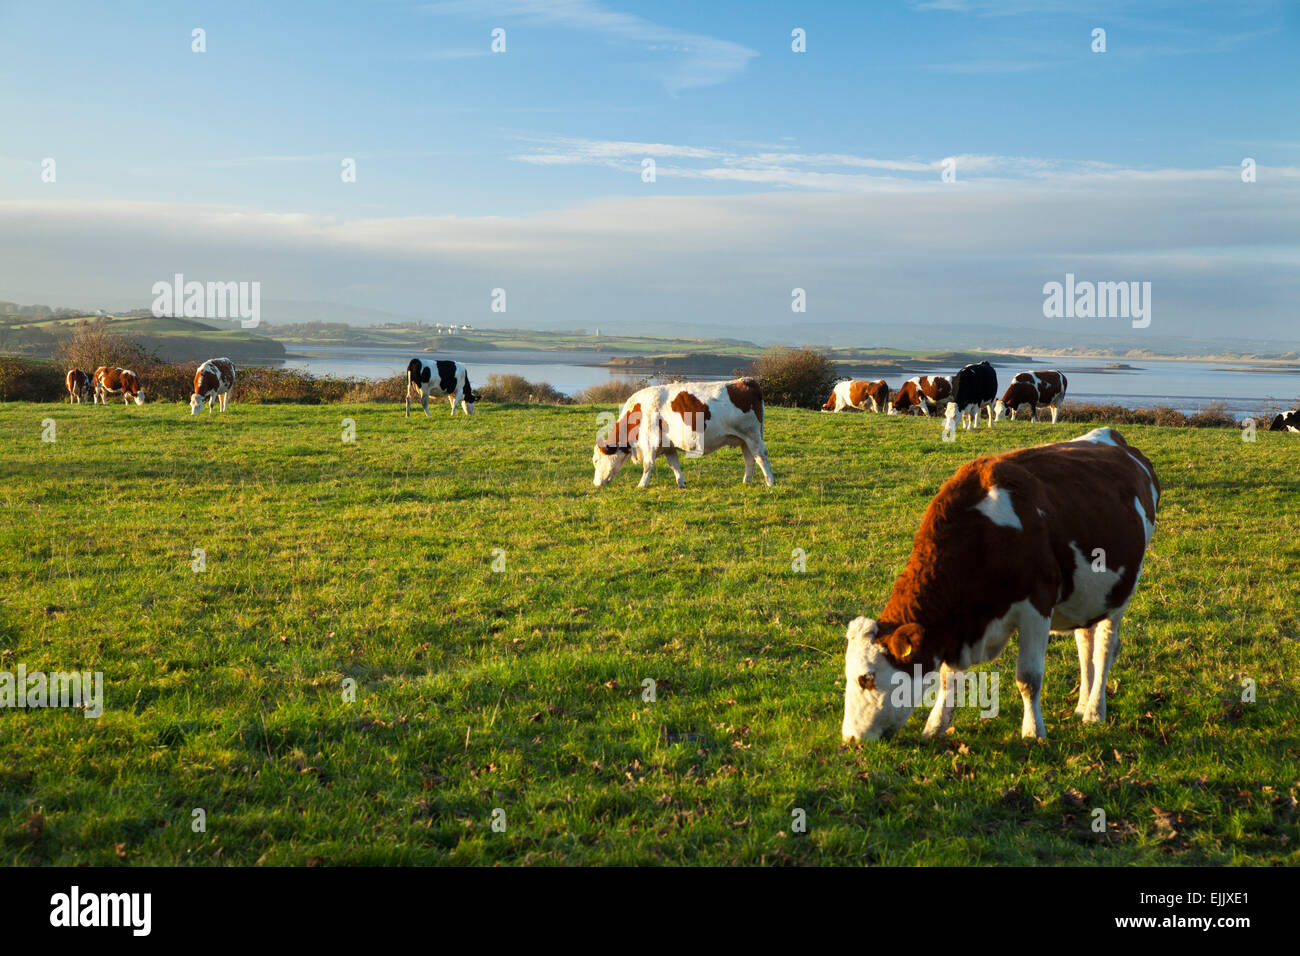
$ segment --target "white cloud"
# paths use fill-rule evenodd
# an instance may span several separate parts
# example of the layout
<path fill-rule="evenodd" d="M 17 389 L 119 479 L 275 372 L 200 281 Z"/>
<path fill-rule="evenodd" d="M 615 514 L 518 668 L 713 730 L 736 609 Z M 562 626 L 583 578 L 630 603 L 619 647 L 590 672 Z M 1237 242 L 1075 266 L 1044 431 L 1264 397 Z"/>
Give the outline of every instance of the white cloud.
<path fill-rule="evenodd" d="M 647 331 L 742 330 L 747 337 L 776 338 L 789 328 L 789 293 L 795 285 L 809 290 L 810 321 L 850 334 L 865 321 L 922 329 L 926 322 L 1041 323 L 1041 285 L 1070 271 L 1092 279 L 1153 281 L 1166 333 L 1260 337 L 1292 335 L 1300 251 L 1300 176 L 1260 167 L 1260 183 L 1246 185 L 1230 168 L 1187 172 L 1187 178 L 1143 178 L 1121 171 L 1060 181 L 1046 176 L 957 190 L 935 180 L 864 195 L 829 191 L 706 196 L 673 195 L 662 188 L 643 198 L 608 198 L 525 217 L 417 217 L 349 220 L 221 206 L 27 200 L 0 203 L 0 256 L 9 277 L 0 299 L 76 305 L 148 306 L 152 283 L 180 271 L 194 280 L 260 280 L 265 300 L 331 301 L 413 315 L 452 315 L 528 327 L 634 324 Z M 505 318 L 488 313 L 490 289 L 508 288 L 511 311 Z"/>
<path fill-rule="evenodd" d="M 629 44 L 656 55 L 668 55 L 669 65 L 662 79 L 665 86 L 673 92 L 727 82 L 743 72 L 757 52 L 740 44 L 657 24 L 642 17 L 612 10 L 593 0 L 439 0 L 422 8 L 432 13 L 489 18 L 509 18 L 527 23 L 542 23 L 596 34 L 614 42 Z"/>

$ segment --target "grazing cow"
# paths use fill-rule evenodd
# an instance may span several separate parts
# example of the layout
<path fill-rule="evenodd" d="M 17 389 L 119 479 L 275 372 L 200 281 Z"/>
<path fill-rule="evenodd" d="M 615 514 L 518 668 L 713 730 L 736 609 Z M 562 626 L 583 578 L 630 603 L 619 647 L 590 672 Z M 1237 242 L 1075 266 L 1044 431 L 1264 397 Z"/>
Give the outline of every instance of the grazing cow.
<path fill-rule="evenodd" d="M 994 410 L 994 421 L 1006 416 L 1015 419 L 1018 413 L 1028 406 L 1031 421 L 1037 421 L 1037 411 L 1040 406 L 1050 406 L 1052 424 L 1057 423 L 1060 408 L 1066 397 L 1067 377 L 1058 370 L 1021 372 L 1016 375 L 1003 396 L 996 404 Z"/>
<path fill-rule="evenodd" d="M 871 382 L 860 380 L 846 380 L 836 384 L 829 398 L 822 408 L 823 411 L 836 412 L 851 410 L 878 412 L 884 411 L 889 400 L 890 390 L 886 382 L 882 380 Z"/>
<path fill-rule="evenodd" d="M 995 369 L 986 361 L 976 364 L 967 364 L 952 379 L 953 399 L 947 406 L 946 417 L 955 418 L 960 413 L 962 427 L 967 430 L 978 427 L 980 412 L 987 410 L 990 428 L 994 421 L 994 404 L 997 398 L 997 378 Z"/>
<path fill-rule="evenodd" d="M 94 374 L 94 402 L 107 404 L 109 394 L 122 394 L 125 404 L 130 404 L 132 398 L 138 406 L 144 404 L 144 393 L 134 372 L 120 367 L 98 367 Z"/>
<path fill-rule="evenodd" d="M 1300 432 L 1300 409 L 1296 409 L 1283 414 L 1276 415 L 1271 424 L 1269 430 L 1272 431 L 1281 431 Z"/>
<path fill-rule="evenodd" d="M 69 396 L 70 403 L 82 403 L 89 398 L 93 399 L 93 384 L 91 375 L 78 369 L 72 369 L 67 372 L 65 380 L 65 386 Z"/>
<path fill-rule="evenodd" d="M 197 368 L 194 380 L 194 389 L 190 400 L 191 414 L 198 414 L 206 400 L 210 414 L 214 403 L 219 403 L 221 413 L 226 410 L 235 379 L 235 367 L 230 359 L 224 357 L 207 360 Z"/>
<path fill-rule="evenodd" d="M 952 384 L 948 377 L 914 377 L 903 384 L 895 395 L 893 402 L 889 407 L 889 415 L 905 413 L 917 407 L 928 417 L 941 404 L 948 400 L 952 392 Z"/>
<path fill-rule="evenodd" d="M 627 399 L 611 432 L 597 443 L 593 453 L 594 483 L 597 488 L 609 483 L 629 459 L 640 462 L 644 469 L 638 487 L 647 487 L 656 458 L 661 455 L 667 460 L 679 487 L 686 487 L 677 452 L 684 449 L 689 457 L 704 455 L 726 446 L 737 446 L 743 451 L 745 462 L 744 483 L 751 481 L 756 460 L 769 487 L 775 484 L 763 438 L 763 404 L 761 388 L 752 378 L 728 382 L 681 383 L 643 388 Z"/>
<path fill-rule="evenodd" d="M 926 737 L 947 731 L 954 703 L 954 690 L 963 670 L 999 656 L 1013 629 L 1018 630 L 1016 680 L 1024 703 L 1021 736 L 1045 739 L 1040 697 L 1049 632 L 1074 630 L 1080 661 L 1080 694 L 1075 712 L 1087 723 L 1106 719 L 1106 680 L 1119 648 L 1119 624 L 1134 592 L 1155 524 L 1160 485 L 1150 462 L 1111 428 L 1098 428 L 1073 441 L 1036 446 L 966 463 L 942 486 L 925 513 L 909 560 L 878 620 L 857 617 L 847 629 L 845 705 L 842 734 L 846 741 L 886 738 L 901 728 L 923 697 L 922 683 L 938 681 L 939 695 L 923 731 Z"/>
<path fill-rule="evenodd" d="M 473 406 L 480 398 L 472 390 L 465 367 L 454 361 L 448 360 L 427 361 L 414 357 L 408 364 L 408 387 L 406 397 L 406 418 L 410 417 L 412 390 L 418 388 L 421 398 L 421 403 L 426 417 L 431 417 L 428 408 L 430 395 L 449 398 L 453 417 L 459 400 L 466 415 L 473 414 Z"/>

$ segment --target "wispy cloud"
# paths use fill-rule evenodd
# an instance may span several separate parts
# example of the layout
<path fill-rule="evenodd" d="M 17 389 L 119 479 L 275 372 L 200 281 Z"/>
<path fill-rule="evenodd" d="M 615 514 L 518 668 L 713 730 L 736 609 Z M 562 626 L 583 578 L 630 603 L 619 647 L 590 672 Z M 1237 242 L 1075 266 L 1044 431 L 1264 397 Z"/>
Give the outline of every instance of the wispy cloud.
<path fill-rule="evenodd" d="M 439 0 L 422 7 L 431 13 L 482 18 L 512 19 L 520 22 L 548 24 L 596 34 L 614 42 L 630 44 L 656 56 L 665 56 L 668 64 L 661 80 L 673 92 L 727 82 L 743 72 L 757 52 L 737 43 L 658 24 L 637 15 L 614 11 L 593 0 Z"/>
<path fill-rule="evenodd" d="M 835 153 L 804 153 L 796 151 L 744 151 L 674 144 L 570 138 L 534 139 L 534 150 L 513 156 L 514 161 L 544 166 L 579 165 L 602 167 L 640 176 L 643 158 L 656 160 L 656 177 L 743 183 L 760 186 L 849 193 L 863 193 L 946 186 L 939 175 L 951 163 L 959 183 L 990 184 L 1013 181 L 1061 184 L 1112 181 L 1152 182 L 1229 181 L 1240 172 L 1237 167 L 1194 169 L 1133 167 L 1091 160 L 993 155 L 965 153 L 927 159 L 911 157 L 891 158 Z M 1293 167 L 1274 167 L 1272 173 L 1280 177 L 1290 177 Z"/>

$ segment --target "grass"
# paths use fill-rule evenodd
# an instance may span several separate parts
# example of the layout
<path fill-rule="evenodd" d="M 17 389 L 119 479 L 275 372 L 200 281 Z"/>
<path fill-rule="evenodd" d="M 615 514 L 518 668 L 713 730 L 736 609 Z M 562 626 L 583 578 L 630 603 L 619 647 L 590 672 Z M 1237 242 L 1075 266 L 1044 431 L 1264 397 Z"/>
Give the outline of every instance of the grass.
<path fill-rule="evenodd" d="M 989 721 L 959 707 L 949 740 L 923 744 L 920 714 L 891 742 L 853 750 L 839 744 L 845 623 L 882 606 L 928 500 L 959 464 L 977 455 L 1080 434 L 1087 426 L 1008 423 L 942 444 L 937 421 L 768 409 L 767 439 L 778 487 L 741 486 L 742 459 L 734 450 L 683 462 L 689 488 L 677 490 L 663 464 L 646 492 L 629 472 L 599 492 L 590 485 L 597 407 L 479 406 L 474 418 L 405 418 L 392 406 L 240 406 L 226 414 L 191 418 L 185 406 L 0 405 L 0 670 L 102 670 L 107 687 L 99 720 L 66 710 L 0 710 L 0 863 L 17 864 L 795 863 L 800 864 L 1255 864 L 1298 863 L 1300 584 L 1295 436 L 1130 426 L 1123 433 L 1154 460 L 1165 487 L 1155 541 L 1127 620 L 1105 725 L 1081 726 L 1072 715 L 1078 661 L 1068 636 L 1051 642 L 1045 691 L 1046 745 L 1021 742 L 1013 647 L 999 661 L 1002 713 Z M 1241 702 L 1243 676 L 1256 681 L 1257 702 Z M 807 572 L 792 571 L 792 549 L 807 551 Z M 1106 811 L 1105 833 L 1090 830 L 1094 807 Z M 356 443 L 341 441 L 344 417 L 355 420 Z M 55 420 L 57 442 L 40 441 L 45 418 Z M 195 547 L 206 550 L 206 572 L 191 571 Z M 642 700 L 642 680 L 656 681 L 656 702 Z M 206 811 L 206 833 L 191 827 L 194 808 Z M 491 828 L 495 808 L 505 811 L 505 832 Z"/>

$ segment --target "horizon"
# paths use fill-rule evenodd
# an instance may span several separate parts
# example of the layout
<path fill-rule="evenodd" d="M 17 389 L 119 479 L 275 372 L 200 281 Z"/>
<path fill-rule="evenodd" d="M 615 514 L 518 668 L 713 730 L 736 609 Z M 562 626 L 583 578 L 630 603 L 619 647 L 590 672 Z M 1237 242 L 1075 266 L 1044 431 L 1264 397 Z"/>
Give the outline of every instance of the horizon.
<path fill-rule="evenodd" d="M 453 321 L 483 328 L 598 328 L 668 337 L 733 337 L 761 343 L 854 344 L 881 327 L 907 348 L 935 327 L 977 337 L 988 327 L 1042 339 L 1105 337 L 1134 350 L 1167 341 L 1294 343 L 1300 255 L 1300 141 L 1295 137 L 1298 14 L 1294 4 L 1030 4 L 1001 0 L 893 3 L 869 11 L 833 4 L 798 10 L 565 0 L 452 2 L 263 9 L 244 3 L 197 12 L 149 2 L 125 11 L 64 3 L 65 19 L 26 5 L 0 10 L 9 44 L 3 102 L 11 134 L 0 153 L 0 299 L 116 312 L 149 307 L 153 284 L 178 272 L 200 281 L 259 282 L 267 321 Z M 1043 289 L 1070 276 L 1087 283 L 1149 283 L 1147 327 L 1119 318 L 1048 318 Z M 58 46 L 57 70 L 40 52 Z"/>

